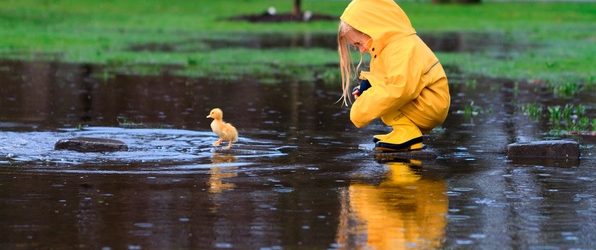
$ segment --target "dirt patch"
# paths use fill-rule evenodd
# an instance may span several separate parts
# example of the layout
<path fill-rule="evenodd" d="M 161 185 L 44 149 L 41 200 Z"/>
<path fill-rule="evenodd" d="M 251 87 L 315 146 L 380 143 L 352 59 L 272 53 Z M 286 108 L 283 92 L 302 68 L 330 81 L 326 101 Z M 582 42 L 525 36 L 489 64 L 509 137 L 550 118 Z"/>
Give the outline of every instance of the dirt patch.
<path fill-rule="evenodd" d="M 175 52 L 178 50 L 176 45 L 174 44 L 160 43 L 146 43 L 144 44 L 136 44 L 129 47 L 130 52 L 131 51 L 135 51 L 139 52 L 144 51 L 149 51 L 170 52 Z"/>

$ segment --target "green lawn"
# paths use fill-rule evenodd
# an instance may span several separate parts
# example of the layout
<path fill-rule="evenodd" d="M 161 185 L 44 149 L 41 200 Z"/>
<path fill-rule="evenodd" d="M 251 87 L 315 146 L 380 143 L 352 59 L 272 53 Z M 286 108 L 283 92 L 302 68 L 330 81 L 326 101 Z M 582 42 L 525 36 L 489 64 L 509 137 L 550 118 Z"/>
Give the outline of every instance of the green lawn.
<path fill-rule="evenodd" d="M 256 24 L 226 20 L 230 16 L 261 13 L 269 6 L 276 6 L 279 12 L 290 11 L 292 0 L 234 0 L 204 1 L 174 0 L 170 1 L 140 0 L 5 0 L 0 6 L 0 58 L 35 60 L 53 60 L 102 64 L 115 71 L 154 72 L 162 66 L 174 66 L 179 74 L 225 78 L 244 76 L 255 76 L 273 81 L 280 76 L 293 76 L 308 81 L 316 77 L 331 80 L 338 79 L 336 67 L 330 66 L 337 62 L 336 51 L 326 49 L 277 49 L 259 50 L 247 48 L 209 49 L 200 42 L 206 38 L 236 39 L 255 33 L 321 33 L 332 34 L 336 32 L 337 21 L 330 21 L 306 23 Z M 520 51 L 506 52 L 505 58 L 488 51 L 473 53 L 437 53 L 444 64 L 456 67 L 466 73 L 512 78 L 548 80 L 555 83 L 572 81 L 593 84 L 596 47 L 596 3 L 486 3 L 468 6 L 456 5 L 438 5 L 408 2 L 401 4 L 420 34 L 456 31 L 498 34 L 512 44 L 522 44 L 527 47 Z M 349 1 L 321 0 L 303 0 L 303 8 L 314 12 L 338 16 Z M 176 50 L 131 50 L 131 46 L 147 44 L 170 44 Z"/>

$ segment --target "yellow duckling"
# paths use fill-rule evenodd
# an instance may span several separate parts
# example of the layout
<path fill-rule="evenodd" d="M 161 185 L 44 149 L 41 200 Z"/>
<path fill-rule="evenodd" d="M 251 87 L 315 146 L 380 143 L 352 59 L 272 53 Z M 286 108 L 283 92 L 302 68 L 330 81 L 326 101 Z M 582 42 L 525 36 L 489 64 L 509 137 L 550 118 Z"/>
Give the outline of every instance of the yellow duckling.
<path fill-rule="evenodd" d="M 231 124 L 223 121 L 223 111 L 218 108 L 213 108 L 210 112 L 207 118 L 212 118 L 213 120 L 210 125 L 212 130 L 215 134 L 219 136 L 219 139 L 212 144 L 215 146 L 219 146 L 222 141 L 229 141 L 228 145 L 225 149 L 231 149 L 232 143 L 237 141 L 238 137 L 238 133 L 235 127 Z"/>

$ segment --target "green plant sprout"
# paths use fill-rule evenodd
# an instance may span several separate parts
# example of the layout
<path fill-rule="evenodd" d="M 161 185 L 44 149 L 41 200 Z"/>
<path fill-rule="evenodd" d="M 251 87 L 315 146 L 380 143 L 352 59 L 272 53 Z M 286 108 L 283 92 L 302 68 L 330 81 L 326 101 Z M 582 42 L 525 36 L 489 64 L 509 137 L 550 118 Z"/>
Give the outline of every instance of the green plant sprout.
<path fill-rule="evenodd" d="M 468 119 L 472 118 L 473 116 L 477 116 L 478 114 L 483 113 L 483 109 L 480 106 L 474 105 L 474 101 L 472 101 L 464 107 L 463 113 L 465 118 Z M 458 111 L 458 113 L 462 113 L 462 111 Z"/>
<path fill-rule="evenodd" d="M 527 104 L 522 105 L 522 112 L 526 115 L 527 115 L 533 120 L 538 120 L 542 115 L 543 108 L 538 104 L 536 103 L 529 103 Z"/>
<path fill-rule="evenodd" d="M 594 130 L 596 127 L 596 120 L 587 116 L 587 109 L 586 105 L 578 104 L 579 105 L 567 104 L 564 106 L 557 105 L 553 106 L 547 106 L 546 109 L 548 113 L 548 118 L 550 129 L 548 134 L 552 136 L 562 136 L 572 134 L 593 134 Z M 543 115 L 543 109 L 538 103 L 528 103 L 521 106 L 522 112 L 533 120 L 538 121 Z"/>
<path fill-rule="evenodd" d="M 551 121 L 553 123 L 558 123 L 561 117 L 561 108 L 558 104 L 557 106 L 551 106 L 547 107 L 547 108 L 549 115 L 549 121 Z"/>
<path fill-rule="evenodd" d="M 120 127 L 129 128 L 135 128 L 143 126 L 143 123 L 137 123 L 130 121 L 127 117 L 123 116 L 118 116 L 117 119 L 118 123 Z"/>
<path fill-rule="evenodd" d="M 558 84 L 552 84 L 551 86 L 556 96 L 561 97 L 572 97 L 578 93 L 579 93 L 581 89 L 581 85 L 574 82 L 564 82 L 566 83 Z"/>

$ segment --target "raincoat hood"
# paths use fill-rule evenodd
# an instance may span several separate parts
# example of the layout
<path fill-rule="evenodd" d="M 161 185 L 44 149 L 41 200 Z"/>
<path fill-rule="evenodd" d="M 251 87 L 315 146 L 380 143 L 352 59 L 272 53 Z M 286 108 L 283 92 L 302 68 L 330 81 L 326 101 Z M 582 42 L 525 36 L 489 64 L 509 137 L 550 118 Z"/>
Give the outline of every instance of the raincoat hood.
<path fill-rule="evenodd" d="M 403 10 L 392 0 L 353 0 L 346 8 L 340 18 L 340 19 L 359 31 L 364 33 L 371 37 L 373 41 L 373 46 L 382 47 L 392 39 L 408 36 L 417 33 L 412 26 L 409 19 Z"/>

